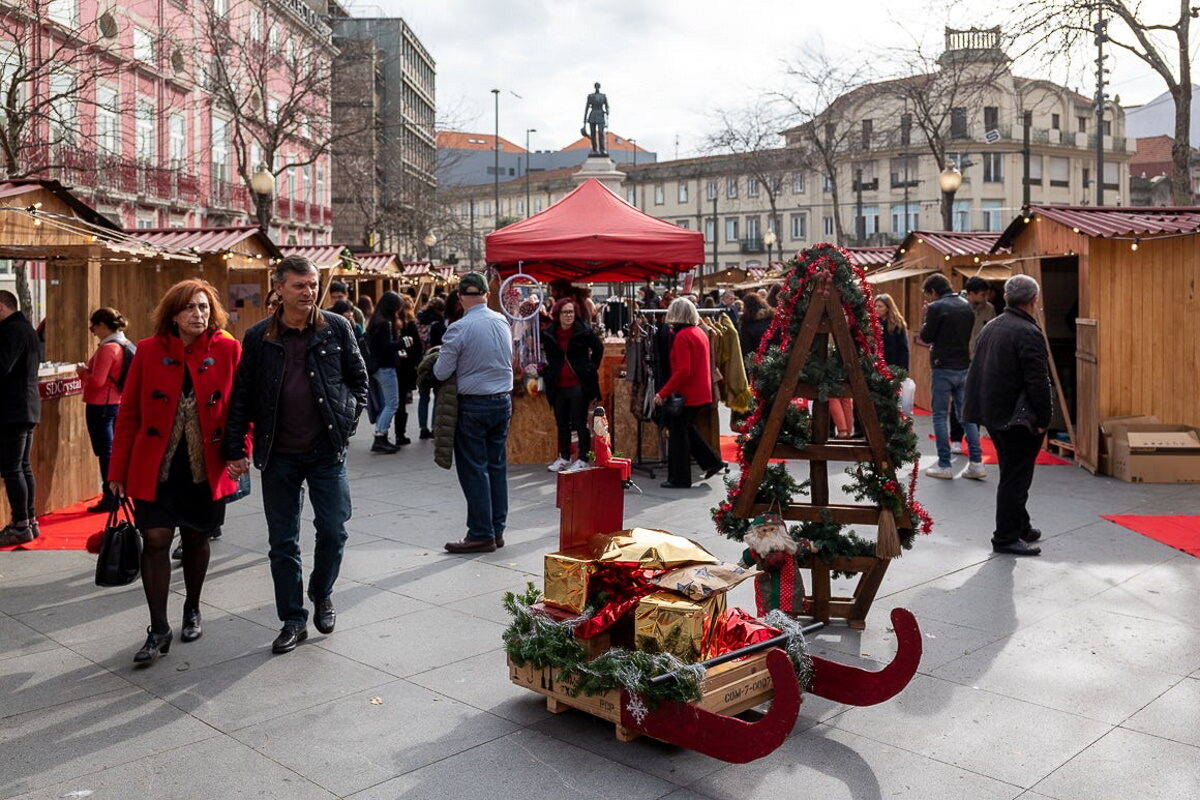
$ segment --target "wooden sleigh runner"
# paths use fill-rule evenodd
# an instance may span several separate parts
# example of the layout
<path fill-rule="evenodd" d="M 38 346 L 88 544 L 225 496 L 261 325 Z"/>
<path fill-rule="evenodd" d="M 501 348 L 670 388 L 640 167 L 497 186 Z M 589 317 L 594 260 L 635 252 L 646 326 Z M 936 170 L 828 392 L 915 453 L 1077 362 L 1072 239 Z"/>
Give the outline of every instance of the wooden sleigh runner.
<path fill-rule="evenodd" d="M 795 727 L 803 695 L 792 664 L 778 637 L 704 662 L 707 669 L 702 686 L 703 697 L 696 703 L 661 701 L 652 709 L 641 697 L 624 690 L 612 690 L 596 696 L 571 696 L 571 681 L 556 681 L 557 669 L 509 664 L 511 682 L 547 697 L 547 708 L 555 714 L 574 708 L 615 723 L 617 739 L 627 741 L 646 736 L 732 763 L 745 763 L 765 756 L 779 747 Z M 922 653 L 922 638 L 916 619 L 908 610 L 896 608 L 890 614 L 897 641 L 897 655 L 880 671 L 869 671 L 812 655 L 813 672 L 806 690 L 814 695 L 846 705 L 867 706 L 885 702 L 903 690 L 915 675 Z M 735 716 L 770 701 L 770 709 L 755 721 L 742 720 Z M 808 631 L 819 629 L 823 623 L 815 623 Z M 654 681 L 670 680 L 669 674 Z"/>

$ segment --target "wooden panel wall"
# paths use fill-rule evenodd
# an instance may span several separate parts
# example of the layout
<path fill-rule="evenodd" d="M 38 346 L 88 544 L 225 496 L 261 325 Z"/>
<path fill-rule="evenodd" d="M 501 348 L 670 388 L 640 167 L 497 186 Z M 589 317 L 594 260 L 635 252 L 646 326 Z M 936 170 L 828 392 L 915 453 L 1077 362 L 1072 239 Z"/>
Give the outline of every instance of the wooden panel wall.
<path fill-rule="evenodd" d="M 91 313 L 101 302 L 102 290 L 101 269 L 98 260 L 92 259 L 82 264 L 53 261 L 47 262 L 47 308 L 45 334 L 47 360 L 76 363 L 87 361 L 95 347 L 95 341 L 88 331 L 88 320 Z"/>
<path fill-rule="evenodd" d="M 1095 320 L 1079 318 L 1076 325 L 1076 400 L 1075 435 L 1076 457 L 1079 463 L 1095 475 L 1099 465 L 1099 422 L 1101 418 L 1098 409 L 1100 380 L 1099 363 L 1097 356 L 1098 342 L 1098 326 Z"/>
<path fill-rule="evenodd" d="M 1191 236 L 1141 242 L 1138 251 L 1132 251 L 1128 241 L 1097 240 L 1092 243 L 1091 264 L 1093 315 L 1098 321 L 1101 380 L 1099 398 L 1100 417 L 1134 414 L 1154 414 L 1164 422 L 1200 425 L 1200 297 L 1200 237 Z"/>

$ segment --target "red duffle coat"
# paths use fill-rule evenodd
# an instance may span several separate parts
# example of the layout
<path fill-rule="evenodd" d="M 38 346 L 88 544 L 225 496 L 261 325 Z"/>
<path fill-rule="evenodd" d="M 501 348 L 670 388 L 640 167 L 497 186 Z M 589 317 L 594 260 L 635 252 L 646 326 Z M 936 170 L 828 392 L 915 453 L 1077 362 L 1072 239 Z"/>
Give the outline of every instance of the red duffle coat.
<path fill-rule="evenodd" d="M 237 483 L 228 477 L 221 446 L 234 377 L 241 353 L 241 344 L 225 331 L 204 334 L 187 347 L 175 336 L 153 336 L 140 341 L 126 381 L 116 421 L 108 479 L 123 482 L 128 497 L 152 501 L 156 499 L 159 469 L 166 452 L 183 385 L 185 362 L 193 382 L 207 478 L 215 501 L 236 491 Z"/>

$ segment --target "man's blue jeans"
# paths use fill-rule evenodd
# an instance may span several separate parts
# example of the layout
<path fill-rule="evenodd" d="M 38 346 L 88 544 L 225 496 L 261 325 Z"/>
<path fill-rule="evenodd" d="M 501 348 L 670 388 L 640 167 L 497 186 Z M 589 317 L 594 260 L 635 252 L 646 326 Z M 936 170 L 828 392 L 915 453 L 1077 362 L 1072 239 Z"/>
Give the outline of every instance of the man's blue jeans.
<path fill-rule="evenodd" d="M 508 507 L 506 442 L 512 410 L 510 393 L 494 395 L 459 395 L 454 447 L 455 465 L 459 481 L 467 503 L 467 539 L 493 539 L 504 534 Z"/>
<path fill-rule="evenodd" d="M 261 475 L 262 493 L 270 546 L 269 556 L 279 619 L 286 624 L 306 624 L 308 612 L 304 605 L 303 572 L 300 544 L 300 527 L 305 482 L 311 498 L 316 532 L 312 571 L 309 580 L 309 596 L 318 600 L 329 596 L 338 575 L 347 536 L 345 523 L 351 516 L 351 499 L 344 459 L 330 452 L 330 445 L 325 445 L 306 453 L 272 453 Z"/>
<path fill-rule="evenodd" d="M 951 467 L 951 457 L 948 418 L 950 398 L 953 396 L 955 414 L 961 419 L 961 410 L 963 406 L 965 385 L 968 370 L 964 369 L 958 370 L 933 368 L 932 373 L 932 419 L 939 467 Z M 962 425 L 967 439 L 969 460 L 973 462 L 980 462 L 982 458 L 977 424 L 963 421 Z"/>

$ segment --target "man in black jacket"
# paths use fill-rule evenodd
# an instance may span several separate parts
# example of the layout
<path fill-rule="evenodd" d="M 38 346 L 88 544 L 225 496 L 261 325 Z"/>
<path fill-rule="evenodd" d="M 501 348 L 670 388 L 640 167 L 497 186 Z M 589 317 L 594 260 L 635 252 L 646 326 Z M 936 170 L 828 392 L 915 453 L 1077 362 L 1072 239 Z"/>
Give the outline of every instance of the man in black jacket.
<path fill-rule="evenodd" d="M 931 346 L 932 420 L 939 463 L 926 469 L 925 474 L 934 478 L 951 479 L 955 477 L 952 466 L 948 418 L 953 397 L 953 413 L 961 417 L 964 390 L 970 359 L 969 348 L 975 315 L 967 300 L 953 292 L 949 280 L 939 273 L 930 276 L 923 284 L 924 296 L 929 301 L 919 336 L 922 341 Z M 986 479 L 986 471 L 983 466 L 978 429 L 974 424 L 963 422 L 968 445 L 969 464 L 961 477 L 979 480 Z"/>
<path fill-rule="evenodd" d="M 1040 538 L 1041 532 L 1032 526 L 1026 507 L 1037 455 L 1052 415 L 1052 398 L 1047 351 L 1043 336 L 1033 316 L 1037 306 L 1039 287 L 1032 277 L 1016 274 L 1005 283 L 1006 306 L 1003 313 L 984 327 L 977 342 L 966 385 L 964 419 L 987 426 L 998 453 L 1000 477 L 996 501 L 996 526 L 992 539 L 994 553 L 1037 556 L 1041 548 L 1029 545 Z"/>
<path fill-rule="evenodd" d="M 299 537 L 303 502 L 302 485 L 306 483 L 313 503 L 316 544 L 308 588 L 315 626 L 322 633 L 332 633 L 336 619 L 331 593 L 340 568 L 346 537 L 345 522 L 351 517 L 351 499 L 345 467 L 346 449 L 366 402 L 367 372 L 351 325 L 344 317 L 318 309 L 319 275 L 316 266 L 305 257 L 291 256 L 280 261 L 271 279 L 282 300 L 279 311 L 248 329 L 233 389 L 223 446 L 234 480 L 250 469 L 244 440 L 252 424 L 254 465 L 259 468 L 270 547 L 269 554 L 278 615 L 284 626 L 272 645 L 275 653 L 288 653 L 307 637 L 307 612 L 303 603 L 303 575 Z"/>
<path fill-rule="evenodd" d="M 35 510 L 35 481 L 31 466 L 31 453 L 34 428 L 40 420 L 41 405 L 37 382 L 39 359 L 39 339 L 29 320 L 19 311 L 17 298 L 10 291 L 0 291 L 0 475 L 3 479 L 12 517 L 12 523 L 0 530 L 0 546 L 24 545 L 37 537 Z"/>

